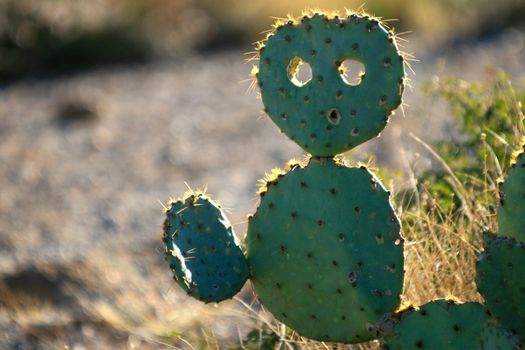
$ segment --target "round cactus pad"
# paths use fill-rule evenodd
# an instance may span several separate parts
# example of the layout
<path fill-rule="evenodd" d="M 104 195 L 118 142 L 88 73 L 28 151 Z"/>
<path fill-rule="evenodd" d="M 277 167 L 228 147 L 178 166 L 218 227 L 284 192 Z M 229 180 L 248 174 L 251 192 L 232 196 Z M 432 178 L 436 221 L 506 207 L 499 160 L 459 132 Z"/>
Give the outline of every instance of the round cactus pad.
<path fill-rule="evenodd" d="M 242 288 L 248 277 L 248 266 L 232 228 L 225 215 L 218 205 L 202 194 L 192 194 L 181 200 L 171 202 L 166 214 L 163 239 L 166 251 L 166 257 L 177 283 L 190 295 L 204 302 L 218 302 L 232 297 Z"/>
<path fill-rule="evenodd" d="M 291 21 L 281 26 L 269 36 L 265 46 L 260 49 L 259 69 L 257 76 L 263 102 L 267 112 L 280 129 L 306 151 L 316 156 L 332 156 L 350 149 L 378 135 L 384 128 L 392 111 L 400 104 L 403 91 L 404 65 L 393 36 L 377 19 L 355 14 L 345 18 L 331 17 L 317 14 L 310 17 L 306 16 L 297 23 Z M 342 73 L 344 60 L 352 60 L 362 63 L 365 68 L 365 74 L 358 85 L 351 85 L 344 80 Z M 312 79 L 300 87 L 292 75 L 300 62 L 305 62 L 311 67 Z"/>
<path fill-rule="evenodd" d="M 506 237 L 502 238 L 498 237 L 489 242 L 485 250 L 480 256 L 477 263 L 477 272 L 476 281 L 479 292 L 484 296 L 487 307 L 506 329 L 519 336 L 525 342 L 525 244 Z"/>
<path fill-rule="evenodd" d="M 263 196 L 256 213 L 250 221 L 246 240 L 248 261 L 252 270 L 252 281 L 260 300 L 278 319 L 305 336 L 315 340 L 354 343 L 375 339 L 372 327 L 384 313 L 395 310 L 399 304 L 403 281 L 403 242 L 399 233 L 400 225 L 389 202 L 389 194 L 375 177 L 365 168 L 349 168 L 336 163 L 333 159 L 313 158 L 306 167 L 295 166 L 285 175 L 267 184 L 268 190 Z"/>
<path fill-rule="evenodd" d="M 500 188 L 500 206 L 497 213 L 499 228 L 500 235 L 511 237 L 525 243 L 525 151 L 518 155 L 509 172 L 507 177 Z"/>
<path fill-rule="evenodd" d="M 423 305 L 418 309 L 411 309 L 400 314 L 398 323 L 394 325 L 392 331 L 382 341 L 382 348 L 390 350 L 418 350 L 422 349 L 431 350 L 455 350 L 478 349 L 478 343 L 482 328 L 489 317 L 485 308 L 479 303 L 471 302 L 460 304 L 447 300 L 436 300 Z"/>
<path fill-rule="evenodd" d="M 480 336 L 479 343 L 479 350 L 517 350 L 521 349 L 521 345 L 519 341 L 516 336 L 512 336 L 510 333 L 499 327 L 495 325 L 491 325 L 489 321 L 483 328 Z"/>

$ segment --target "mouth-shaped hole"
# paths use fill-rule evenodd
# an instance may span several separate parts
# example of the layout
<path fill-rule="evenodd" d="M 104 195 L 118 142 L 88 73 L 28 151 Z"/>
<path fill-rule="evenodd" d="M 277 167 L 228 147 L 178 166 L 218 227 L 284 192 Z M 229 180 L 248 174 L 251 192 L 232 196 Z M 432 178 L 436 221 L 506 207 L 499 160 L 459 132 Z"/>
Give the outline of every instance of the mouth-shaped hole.
<path fill-rule="evenodd" d="M 300 57 L 296 56 L 290 60 L 290 62 L 287 68 L 288 79 L 297 87 L 301 87 L 308 83 L 312 78 L 312 71 L 311 67 L 307 62 L 303 61 Z"/>
<path fill-rule="evenodd" d="M 365 75 L 365 68 L 364 64 L 356 60 L 352 59 L 346 59 L 339 65 L 338 70 L 339 68 L 339 73 L 344 83 L 351 86 L 356 86 L 360 85 Z"/>
<path fill-rule="evenodd" d="M 338 125 L 340 123 L 341 117 L 341 116 L 338 110 L 334 108 L 328 111 L 326 115 L 329 122 L 334 125 Z"/>

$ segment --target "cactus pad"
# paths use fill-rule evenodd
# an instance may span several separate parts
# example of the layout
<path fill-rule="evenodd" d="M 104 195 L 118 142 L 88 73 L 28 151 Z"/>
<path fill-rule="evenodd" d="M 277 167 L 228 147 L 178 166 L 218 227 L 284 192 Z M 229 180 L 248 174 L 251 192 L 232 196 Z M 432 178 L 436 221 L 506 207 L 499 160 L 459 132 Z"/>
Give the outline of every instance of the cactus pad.
<path fill-rule="evenodd" d="M 294 166 L 287 174 L 267 183 L 268 190 L 262 193 L 262 199 L 256 213 L 250 221 L 246 240 L 248 261 L 252 270 L 252 281 L 261 301 L 277 318 L 305 336 L 316 340 L 354 343 L 374 339 L 373 324 L 386 312 L 393 311 L 398 307 L 403 283 L 403 242 L 399 233 L 400 224 L 389 202 L 389 194 L 374 175 L 365 168 L 349 168 L 327 158 L 312 158 L 306 167 Z"/>
<path fill-rule="evenodd" d="M 382 338 L 382 348 L 390 350 L 417 350 L 421 349 L 432 350 L 454 350 L 477 349 L 478 341 L 483 326 L 488 319 L 488 313 L 482 304 L 471 302 L 460 304 L 450 300 L 436 300 L 423 305 L 418 309 L 412 309 L 401 312 L 398 316 L 399 320 L 393 327 L 390 333 Z"/>
<path fill-rule="evenodd" d="M 499 231 L 501 235 L 511 237 L 525 243 L 525 149 L 516 159 L 511 168 L 507 177 L 500 188 L 500 206 L 497 214 L 499 226 Z"/>
<path fill-rule="evenodd" d="M 163 239 L 166 251 L 166 258 L 173 272 L 175 281 L 190 295 L 204 302 L 218 302 L 232 297 L 242 288 L 248 277 L 248 269 L 247 262 L 240 248 L 232 228 L 220 207 L 203 194 L 192 194 L 181 200 L 171 202 L 166 214 Z"/>
<path fill-rule="evenodd" d="M 513 336 L 508 332 L 498 327 L 498 326 L 486 323 L 483 328 L 479 340 L 479 350 L 517 350 L 521 349 L 521 345 L 518 339 L 514 336 Z"/>
<path fill-rule="evenodd" d="M 523 342 L 525 339 L 525 244 L 509 238 L 498 237 L 494 239 L 487 245 L 485 250 L 480 256 L 477 263 L 477 272 L 476 281 L 479 292 L 484 296 L 487 307 L 507 330 L 518 335 Z"/>
<path fill-rule="evenodd" d="M 270 34 L 266 43 L 260 50 L 260 58 L 257 76 L 263 102 L 269 115 L 281 130 L 305 150 L 315 156 L 332 156 L 350 149 L 378 135 L 386 125 L 390 114 L 401 102 L 404 84 L 404 70 L 403 59 L 398 50 L 394 37 L 379 20 L 371 17 L 354 14 L 344 18 L 316 14 L 310 17 L 306 16 L 297 22 L 291 21 L 279 27 L 274 33 Z M 341 76 L 342 64 L 347 58 L 360 62 L 365 66 L 366 73 L 359 85 L 349 85 Z M 312 71 L 312 79 L 302 86 L 297 86 L 290 77 L 301 61 L 309 64 Z"/>

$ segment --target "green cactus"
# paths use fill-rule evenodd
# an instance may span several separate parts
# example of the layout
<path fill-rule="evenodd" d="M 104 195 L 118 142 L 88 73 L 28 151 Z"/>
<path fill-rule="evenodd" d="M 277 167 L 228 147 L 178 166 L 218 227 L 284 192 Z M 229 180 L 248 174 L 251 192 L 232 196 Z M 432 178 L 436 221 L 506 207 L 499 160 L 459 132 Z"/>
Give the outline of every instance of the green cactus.
<path fill-rule="evenodd" d="M 423 305 L 418 309 L 410 309 L 398 314 L 398 322 L 393 325 L 391 330 L 384 335 L 382 341 L 382 349 L 397 350 L 423 349 L 430 350 L 461 350 L 478 348 L 478 340 L 481 334 L 482 328 L 489 318 L 489 314 L 482 304 L 474 302 L 460 303 L 450 300 L 436 300 Z"/>
<path fill-rule="evenodd" d="M 484 296 L 487 307 L 501 323 L 506 329 L 519 336 L 521 340 L 525 340 L 525 244 L 506 237 L 497 237 L 489 242 L 486 247 L 484 252 L 478 257 L 476 281 L 479 292 Z"/>
<path fill-rule="evenodd" d="M 525 193 L 525 162 L 524 149 L 521 153 L 517 153 L 511 163 L 511 168 L 507 177 L 504 182 L 500 184 L 500 206 L 497 213 L 497 217 L 500 231 L 499 236 L 494 238 L 486 237 L 485 248 L 484 252 L 478 257 L 476 273 L 476 282 L 478 290 L 483 296 L 488 309 L 492 312 L 501 324 L 512 333 L 518 335 L 523 341 L 525 337 L 525 283 L 523 279 L 525 258 L 525 231 L 523 227 L 525 211 L 524 197 Z M 512 348 L 512 339 L 501 334 L 495 330 L 490 330 L 484 343 L 492 344 L 509 343 L 508 348 Z M 489 349 L 496 348 L 492 345 L 488 345 L 483 348 Z"/>
<path fill-rule="evenodd" d="M 389 194 L 374 175 L 365 168 L 349 168 L 328 158 L 313 158 L 306 167 L 294 166 L 287 174 L 269 182 L 256 213 L 250 221 L 246 241 L 248 261 L 252 269 L 254 287 L 261 301 L 277 318 L 290 326 L 304 336 L 319 340 L 352 343 L 375 339 L 371 327 L 383 313 L 393 311 L 398 307 L 403 283 L 403 249 L 399 222 L 389 203 Z"/>
<path fill-rule="evenodd" d="M 517 155 L 514 161 L 507 177 L 500 187 L 500 206 L 497 213 L 499 228 L 500 235 L 511 237 L 525 243 L 525 229 L 524 225 L 525 209 L 525 146 L 523 151 Z"/>
<path fill-rule="evenodd" d="M 314 14 L 278 27 L 268 38 L 265 46 L 259 47 L 260 60 L 257 77 L 266 111 L 282 130 L 313 156 L 307 165 L 293 164 L 287 174 L 277 172 L 263 184 L 260 206 L 249 222 L 246 240 L 248 262 L 254 287 L 261 301 L 275 316 L 305 336 L 318 340 L 358 343 L 376 338 L 375 325 L 383 314 L 392 312 L 399 306 L 404 274 L 403 240 L 400 234 L 400 223 L 391 206 L 388 193 L 376 177 L 366 168 L 349 168 L 333 159 L 334 155 L 350 149 L 377 135 L 385 126 L 391 113 L 401 102 L 404 83 L 403 57 L 398 52 L 394 37 L 379 20 L 366 15 L 352 13 L 345 18 Z M 232 296 L 243 284 L 247 275 L 246 262 L 223 213 L 207 197 L 192 196 L 171 204 L 165 226 L 165 240 L 170 264 L 180 285 L 190 293 L 204 301 L 218 301 Z M 366 75 L 358 86 L 349 86 L 341 76 L 345 59 L 357 60 L 366 66 Z M 293 73 L 301 60 L 310 63 L 314 77 L 312 81 L 301 87 L 294 85 Z M 200 232 L 209 226 L 213 234 Z"/>
<path fill-rule="evenodd" d="M 219 205 L 203 194 L 193 193 L 180 200 L 170 202 L 170 206 L 166 211 L 163 239 L 166 258 L 172 271 L 175 281 L 190 295 L 204 302 L 218 302 L 233 297 L 242 287 L 248 278 L 248 267 L 247 262 L 240 248 L 232 227 Z"/>
<path fill-rule="evenodd" d="M 260 48 L 260 61 L 257 76 L 262 98 L 268 114 L 281 130 L 306 151 L 315 156 L 332 156 L 350 149 L 378 135 L 386 125 L 390 114 L 401 102 L 405 77 L 403 59 L 398 50 L 393 35 L 378 20 L 365 15 L 353 14 L 345 18 L 314 14 L 296 22 L 290 21 L 278 27 L 276 31 L 270 35 L 264 46 Z M 366 75 L 358 86 L 348 85 L 341 76 L 342 63 L 348 58 L 365 64 Z M 309 63 L 312 71 L 312 79 L 303 86 L 296 86 L 291 76 L 300 61 Z"/>
<path fill-rule="evenodd" d="M 483 326 L 479 340 L 479 350 L 517 350 L 521 349 L 521 344 L 517 338 L 501 328 L 489 321 Z"/>

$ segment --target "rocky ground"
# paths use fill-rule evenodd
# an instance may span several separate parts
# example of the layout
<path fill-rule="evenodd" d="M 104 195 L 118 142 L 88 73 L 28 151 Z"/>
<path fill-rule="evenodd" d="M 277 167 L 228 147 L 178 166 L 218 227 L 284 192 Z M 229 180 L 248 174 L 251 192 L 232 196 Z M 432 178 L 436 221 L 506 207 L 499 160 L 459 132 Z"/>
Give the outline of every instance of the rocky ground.
<path fill-rule="evenodd" d="M 204 187 L 231 210 L 231 220 L 242 238 L 246 215 L 256 209 L 256 181 L 272 168 L 280 166 L 292 157 L 303 157 L 303 152 L 283 135 L 261 112 L 262 104 L 253 92 L 247 94 L 248 83 L 243 83 L 251 68 L 242 52 L 223 52 L 179 61 L 163 61 L 144 65 L 102 69 L 81 74 L 21 82 L 3 87 L 0 93 L 0 349 L 69 348 L 73 349 L 189 347 L 176 336 L 192 337 L 213 332 L 222 343 L 239 337 L 251 325 L 248 313 L 235 301 L 221 303 L 220 308 L 201 305 L 186 297 L 173 282 L 163 261 L 160 228 L 163 218 L 162 202 L 182 194 L 188 187 Z M 421 148 L 411 143 L 408 133 L 413 132 L 428 141 L 447 134 L 448 113 L 444 106 L 423 95 L 419 86 L 434 75 L 453 75 L 468 79 L 482 79 L 487 65 L 495 65 L 507 70 L 515 81 L 525 76 L 525 33 L 511 29 L 480 43 L 466 43 L 440 50 L 431 50 L 432 43 L 407 44 L 407 51 L 414 51 L 420 61 L 412 63 L 417 75 L 411 76 L 414 89 L 406 91 L 405 117 L 399 111 L 381 137 L 358 148 L 355 159 L 376 153 L 378 165 L 400 170 Z M 246 301 L 252 299 L 249 286 L 241 294 Z"/>

